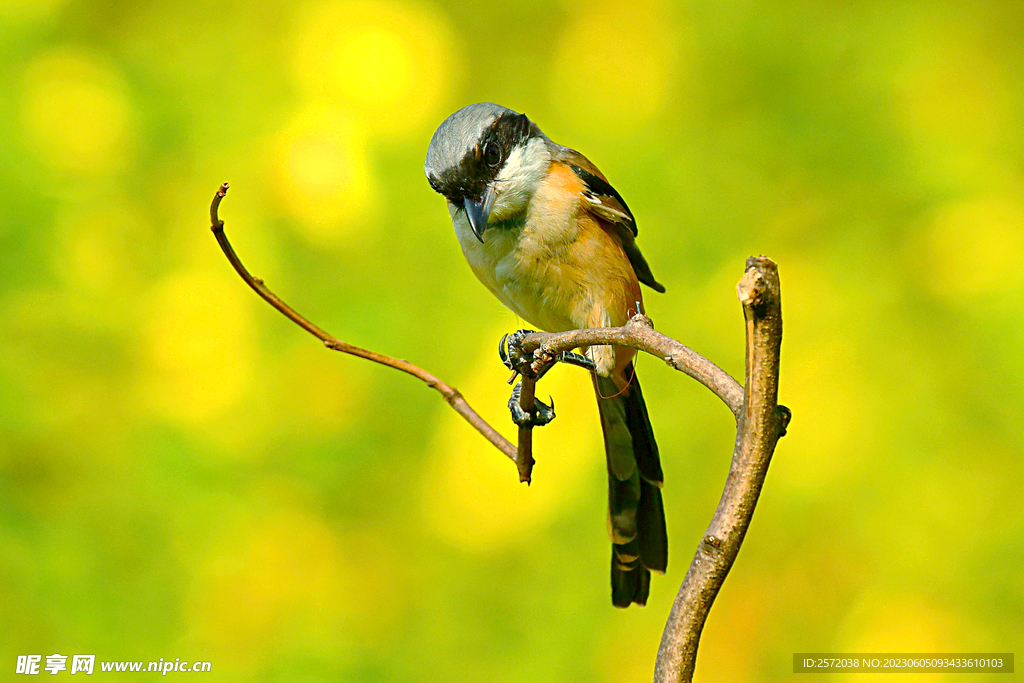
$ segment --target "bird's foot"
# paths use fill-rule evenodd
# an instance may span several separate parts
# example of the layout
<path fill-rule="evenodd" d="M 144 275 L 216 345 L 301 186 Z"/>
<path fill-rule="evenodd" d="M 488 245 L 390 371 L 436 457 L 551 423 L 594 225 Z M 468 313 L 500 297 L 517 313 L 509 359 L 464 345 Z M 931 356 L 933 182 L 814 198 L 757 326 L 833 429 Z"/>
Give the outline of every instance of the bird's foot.
<path fill-rule="evenodd" d="M 564 363 L 584 368 L 591 371 L 596 370 L 596 365 L 591 359 L 582 354 L 569 351 L 563 351 L 553 354 L 545 354 L 542 358 L 540 362 L 545 372 L 557 363 Z"/>
<path fill-rule="evenodd" d="M 503 364 L 515 373 L 535 380 L 540 378 L 533 370 L 533 354 L 522 350 L 522 341 L 525 336 L 534 332 L 534 330 L 522 329 L 513 333 L 504 335 L 499 342 L 499 356 Z"/>
<path fill-rule="evenodd" d="M 526 412 L 520 405 L 520 399 L 522 383 L 517 383 L 514 388 L 508 404 L 512 419 L 519 427 L 538 426 L 543 426 L 551 422 L 555 417 L 554 402 L 552 397 L 550 407 L 534 397 L 533 412 Z"/>
<path fill-rule="evenodd" d="M 534 330 L 522 329 L 511 334 L 503 336 L 499 343 L 499 355 L 504 365 L 514 372 L 531 379 L 538 380 L 557 363 L 561 362 L 585 368 L 589 370 L 595 370 L 595 363 L 584 355 L 568 351 L 563 351 L 553 354 L 535 354 L 523 351 L 522 346 L 522 339 Z"/>

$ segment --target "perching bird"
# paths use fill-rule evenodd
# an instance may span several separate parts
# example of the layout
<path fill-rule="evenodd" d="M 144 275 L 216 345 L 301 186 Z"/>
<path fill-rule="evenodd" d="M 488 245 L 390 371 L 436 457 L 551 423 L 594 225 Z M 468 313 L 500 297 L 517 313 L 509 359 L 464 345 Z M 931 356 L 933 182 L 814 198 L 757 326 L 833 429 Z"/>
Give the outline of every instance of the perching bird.
<path fill-rule="evenodd" d="M 549 332 L 591 327 L 621 326 L 643 309 L 640 281 L 658 292 L 664 292 L 635 243 L 636 224 L 624 200 L 586 156 L 551 141 L 526 116 L 489 102 L 467 106 L 448 117 L 434 133 L 427 152 L 425 171 L 431 187 L 446 198 L 458 241 L 474 274 L 504 304 L 527 322 Z M 604 436 L 609 482 L 609 527 L 613 546 L 611 574 L 613 604 L 620 607 L 647 603 L 651 571 L 665 572 L 667 562 L 667 536 L 661 490 L 663 478 L 658 449 L 632 361 L 636 351 L 622 347 L 601 346 L 583 349 L 595 366 L 593 378 Z"/>

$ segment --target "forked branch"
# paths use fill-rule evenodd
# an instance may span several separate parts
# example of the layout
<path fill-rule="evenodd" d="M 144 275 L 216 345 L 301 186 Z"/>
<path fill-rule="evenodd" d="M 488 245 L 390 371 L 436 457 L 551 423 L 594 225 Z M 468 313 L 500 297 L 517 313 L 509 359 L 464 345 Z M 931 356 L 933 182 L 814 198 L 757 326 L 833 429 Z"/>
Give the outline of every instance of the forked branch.
<path fill-rule="evenodd" d="M 219 217 L 219 206 L 229 188 L 229 183 L 223 183 L 214 196 L 210 210 L 211 228 L 223 252 L 240 277 L 264 300 L 292 321 L 323 342 L 330 349 L 357 356 L 407 373 L 423 381 L 441 393 L 452 408 L 517 465 L 520 481 L 529 483 L 532 475 L 532 429 L 527 427 L 519 429 L 519 446 L 515 447 L 474 411 L 459 392 L 425 370 L 409 362 L 361 348 L 335 338 L 311 322 L 270 291 L 262 280 L 251 275 L 237 256 L 224 231 L 224 223 Z M 673 367 L 697 379 L 722 399 L 737 417 L 742 403 L 742 387 L 730 376 L 705 358 L 671 338 L 654 331 L 650 320 L 644 316 L 636 316 L 625 327 L 578 330 L 555 334 L 535 333 L 523 338 L 524 350 L 535 351 L 539 362 L 545 355 L 586 345 L 606 344 L 628 346 L 656 355 Z M 524 379 L 520 405 L 527 413 L 533 410 L 533 383 Z"/>
<path fill-rule="evenodd" d="M 644 315 L 638 314 L 629 320 L 625 326 L 616 328 L 587 328 L 558 333 L 536 332 L 523 338 L 524 351 L 533 351 L 536 357 L 535 366 L 562 351 L 568 351 L 581 346 L 610 345 L 624 346 L 643 351 L 663 360 L 671 367 L 692 377 L 709 389 L 724 402 L 738 419 L 743 406 L 743 387 L 731 376 L 709 360 L 677 341 L 654 330 L 652 321 Z"/>
<path fill-rule="evenodd" d="M 238 274 L 260 297 L 292 321 L 322 341 L 327 348 L 363 358 L 407 373 L 419 379 L 442 394 L 449 405 L 496 447 L 515 463 L 517 458 L 517 449 L 488 423 L 475 412 L 459 392 L 430 373 L 409 362 L 361 348 L 339 340 L 318 327 L 293 309 L 267 288 L 262 279 L 252 276 L 238 258 L 224 231 L 224 224 L 218 215 L 219 206 L 230 186 L 225 181 L 218 190 L 211 205 L 211 229 L 225 255 Z"/>
<path fill-rule="evenodd" d="M 522 338 L 523 351 L 533 352 L 537 368 L 558 353 L 583 346 L 616 345 L 629 347 L 654 355 L 703 384 L 726 404 L 737 420 L 737 433 L 731 467 L 721 500 L 676 597 L 661 640 L 655 671 L 655 682 L 689 682 L 693 676 L 700 636 L 708 613 L 738 553 L 753 514 L 777 440 L 784 435 L 791 416 L 788 409 L 777 404 L 780 350 L 782 331 L 780 287 L 776 264 L 764 256 L 749 258 L 738 291 L 746 322 L 746 382 L 742 386 L 723 370 L 681 343 L 655 331 L 649 318 L 637 314 L 624 327 L 582 329 L 559 333 L 534 333 Z M 218 189 L 211 206 L 211 228 L 226 257 L 241 277 L 261 298 L 325 344 L 327 348 L 364 358 L 415 376 L 441 393 L 452 408 L 517 465 L 521 481 L 530 482 L 533 463 L 531 428 L 520 428 L 518 450 L 471 408 L 459 392 L 432 374 L 408 362 L 351 345 L 328 334 L 282 301 L 244 267 L 227 239 L 217 210 L 229 187 L 226 182 Z M 534 401 L 534 383 L 524 377 L 520 405 L 529 413 Z"/>
<path fill-rule="evenodd" d="M 780 347 L 782 338 L 781 293 L 776 263 L 763 256 L 748 258 L 746 271 L 737 288 L 746 321 L 746 377 L 731 467 L 719 505 L 693 559 L 672 607 L 659 647 L 654 680 L 658 683 L 690 682 L 693 676 L 700 636 L 709 611 L 738 553 L 750 523 L 778 439 L 785 434 L 791 415 L 788 409 L 777 404 Z"/>

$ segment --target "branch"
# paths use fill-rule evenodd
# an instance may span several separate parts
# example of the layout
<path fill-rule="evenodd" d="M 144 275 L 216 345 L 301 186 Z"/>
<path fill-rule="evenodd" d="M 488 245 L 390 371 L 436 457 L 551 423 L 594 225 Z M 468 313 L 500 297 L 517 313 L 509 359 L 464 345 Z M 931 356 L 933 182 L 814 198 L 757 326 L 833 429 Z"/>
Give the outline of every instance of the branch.
<path fill-rule="evenodd" d="M 533 424 L 528 423 L 519 427 L 518 434 L 518 447 L 516 460 L 520 478 L 520 482 L 530 483 L 532 478 L 532 469 L 535 462 L 532 456 L 532 436 Z M 531 413 L 535 407 L 535 399 L 536 379 L 522 376 L 521 381 L 520 406 L 524 412 Z"/>
<path fill-rule="evenodd" d="M 719 505 L 689 568 L 673 605 L 660 644 L 654 677 L 655 683 L 687 682 L 692 680 L 701 632 L 709 611 L 737 555 L 749 525 L 778 439 L 785 434 L 791 415 L 787 408 L 777 405 L 779 360 L 782 332 L 780 284 L 776 264 L 764 256 L 748 258 L 745 273 L 737 288 L 746 321 L 746 380 L 741 409 L 738 413 L 737 435 L 731 467 Z"/>
<path fill-rule="evenodd" d="M 517 449 L 472 409 L 459 392 L 428 372 L 410 363 L 352 345 L 333 337 L 293 309 L 267 288 L 262 280 L 251 275 L 237 256 L 224 231 L 224 224 L 218 215 L 219 206 L 229 188 L 225 182 L 217 191 L 211 205 L 211 228 L 223 252 L 240 277 L 264 300 L 292 321 L 323 342 L 327 348 L 363 358 L 413 375 L 441 393 L 449 404 L 490 442 L 516 464 L 521 482 L 530 483 L 534 461 L 532 455 L 532 426 L 520 428 Z M 711 362 L 677 341 L 655 331 L 649 317 L 635 316 L 625 327 L 583 329 L 554 334 L 537 332 L 524 337 L 523 347 L 526 352 L 534 352 L 538 363 L 548 355 L 586 345 L 612 344 L 635 348 L 661 358 L 672 367 L 698 380 L 718 395 L 738 418 L 742 403 L 743 390 L 739 383 Z M 526 412 L 532 411 L 535 382 L 523 378 L 520 405 Z"/>
<path fill-rule="evenodd" d="M 533 351 L 537 359 L 535 365 L 561 351 L 569 351 L 580 346 L 615 345 L 633 348 L 650 354 L 663 360 L 671 367 L 692 377 L 709 389 L 724 402 L 739 420 L 743 404 L 743 387 L 731 376 L 709 360 L 677 341 L 654 330 L 652 321 L 641 313 L 629 320 L 625 326 L 616 328 L 587 328 L 558 333 L 537 332 L 524 337 L 522 344 L 524 351 Z"/>
<path fill-rule="evenodd" d="M 400 360 L 346 343 L 332 336 L 298 313 L 269 290 L 262 280 L 251 275 L 240 261 L 224 232 L 224 223 L 218 216 L 219 206 L 229 187 L 228 183 L 224 183 L 217 192 L 211 205 L 211 229 L 225 255 L 238 274 L 257 294 L 285 316 L 322 341 L 327 348 L 363 358 L 407 373 L 421 380 L 442 394 L 449 405 L 513 462 L 517 462 L 517 449 L 473 410 L 459 392 L 428 372 L 404 360 Z"/>
<path fill-rule="evenodd" d="M 731 467 L 719 505 L 683 581 L 663 632 L 655 670 L 655 683 L 687 682 L 692 679 L 701 632 L 711 607 L 737 555 L 748 528 L 778 439 L 785 434 L 791 415 L 788 408 L 777 405 L 779 360 L 782 332 L 780 284 L 776 264 L 764 256 L 748 258 L 745 273 L 737 288 L 746 321 L 746 378 L 745 387 L 713 363 L 677 341 L 655 331 L 650 318 L 637 314 L 624 327 L 579 329 L 560 333 L 531 333 L 522 339 L 522 351 L 534 353 L 534 369 L 558 353 L 583 346 L 614 345 L 629 347 L 654 355 L 703 384 L 727 405 L 737 420 L 737 435 Z M 454 409 L 517 466 L 521 480 L 529 483 L 532 469 L 532 425 L 520 428 L 518 451 L 468 405 L 459 392 L 428 372 L 408 362 L 348 344 L 326 333 L 278 298 L 240 262 L 224 232 L 224 223 L 218 217 L 218 208 L 229 187 L 225 182 L 215 195 L 211 207 L 211 229 L 228 260 L 242 278 L 261 298 L 330 348 L 406 372 L 439 391 Z M 535 381 L 524 377 L 520 397 L 521 408 L 530 413 L 535 400 Z"/>

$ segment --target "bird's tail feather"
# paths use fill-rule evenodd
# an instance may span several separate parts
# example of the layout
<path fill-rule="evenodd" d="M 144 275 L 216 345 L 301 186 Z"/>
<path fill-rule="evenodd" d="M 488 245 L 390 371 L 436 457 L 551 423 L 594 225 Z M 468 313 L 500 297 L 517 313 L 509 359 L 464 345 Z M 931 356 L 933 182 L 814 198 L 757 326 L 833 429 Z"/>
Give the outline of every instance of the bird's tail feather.
<path fill-rule="evenodd" d="M 667 534 L 660 486 L 663 479 L 658 450 L 639 383 L 630 364 L 625 369 L 626 377 L 633 377 L 626 390 L 621 390 L 611 378 L 594 375 L 601 421 L 604 437 L 609 480 L 609 524 L 612 541 L 612 557 L 611 576 L 613 605 L 627 608 L 631 603 L 645 604 L 648 596 L 651 570 L 663 572 L 667 565 Z"/>

